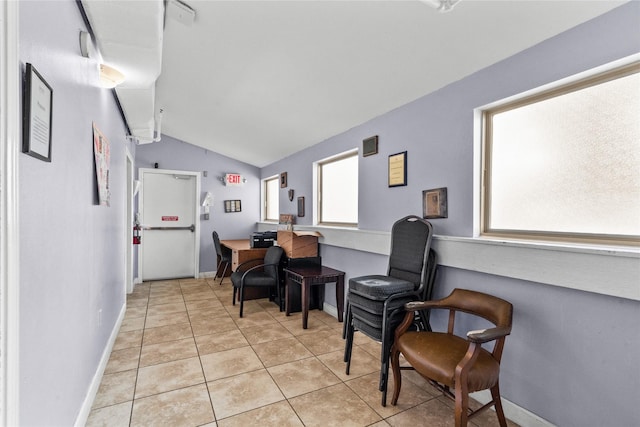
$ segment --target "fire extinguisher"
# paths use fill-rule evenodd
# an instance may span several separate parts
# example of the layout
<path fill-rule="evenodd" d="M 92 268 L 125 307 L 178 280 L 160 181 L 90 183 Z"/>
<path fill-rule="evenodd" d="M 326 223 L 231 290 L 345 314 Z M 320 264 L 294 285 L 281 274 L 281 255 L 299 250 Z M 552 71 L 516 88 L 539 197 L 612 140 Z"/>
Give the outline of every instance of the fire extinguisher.
<path fill-rule="evenodd" d="M 141 228 L 139 224 L 136 223 L 133 228 L 133 243 L 134 245 L 138 245 L 141 243 L 141 239 L 140 232 Z"/>

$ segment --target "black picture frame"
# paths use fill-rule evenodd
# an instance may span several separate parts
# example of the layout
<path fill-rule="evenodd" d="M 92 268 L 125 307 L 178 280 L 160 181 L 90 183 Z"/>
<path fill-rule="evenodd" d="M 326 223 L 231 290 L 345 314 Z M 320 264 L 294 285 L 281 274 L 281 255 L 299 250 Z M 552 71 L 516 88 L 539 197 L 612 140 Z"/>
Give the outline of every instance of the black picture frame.
<path fill-rule="evenodd" d="M 406 151 L 390 155 L 389 154 L 388 165 L 388 187 L 392 187 L 407 186 L 407 151 Z"/>
<path fill-rule="evenodd" d="M 287 181 L 287 172 L 282 172 L 280 175 L 280 188 L 285 188 L 288 186 Z"/>
<path fill-rule="evenodd" d="M 362 148 L 363 157 L 368 157 L 366 156 L 374 155 L 378 153 L 378 137 L 377 135 L 364 139 L 363 142 L 363 150 Z"/>
<path fill-rule="evenodd" d="M 240 212 L 242 211 L 241 204 L 241 200 L 225 200 L 224 203 L 224 209 L 225 213 L 233 213 Z"/>
<path fill-rule="evenodd" d="M 297 216 L 300 217 L 304 217 L 305 215 L 305 198 L 302 196 L 297 198 Z"/>
<path fill-rule="evenodd" d="M 23 112 L 23 139 L 22 152 L 31 156 L 47 162 L 51 162 L 52 144 L 52 107 L 53 91 L 51 87 L 31 63 L 27 63 L 25 72 L 24 87 Z"/>
<path fill-rule="evenodd" d="M 447 193 L 447 187 L 432 189 L 423 191 L 423 218 L 427 219 L 444 218 L 448 218 Z"/>

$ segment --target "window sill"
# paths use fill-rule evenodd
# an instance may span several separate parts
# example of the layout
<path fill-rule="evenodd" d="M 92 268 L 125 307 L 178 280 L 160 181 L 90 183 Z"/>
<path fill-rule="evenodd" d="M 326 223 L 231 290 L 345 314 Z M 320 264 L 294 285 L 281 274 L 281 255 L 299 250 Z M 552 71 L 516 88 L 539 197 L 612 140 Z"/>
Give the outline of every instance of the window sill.
<path fill-rule="evenodd" d="M 495 239 L 446 236 L 434 236 L 433 247 L 437 252 L 439 264 L 445 266 L 568 288 L 640 301 L 640 248 L 623 246 L 604 246 L 503 240 Z M 336 227 L 293 226 L 297 230 L 314 230 L 321 233 L 320 244 L 328 245 L 385 255 L 389 255 L 390 241 L 390 232 L 385 232 Z M 272 229 L 272 224 L 258 223 L 258 229 L 263 230 Z"/>

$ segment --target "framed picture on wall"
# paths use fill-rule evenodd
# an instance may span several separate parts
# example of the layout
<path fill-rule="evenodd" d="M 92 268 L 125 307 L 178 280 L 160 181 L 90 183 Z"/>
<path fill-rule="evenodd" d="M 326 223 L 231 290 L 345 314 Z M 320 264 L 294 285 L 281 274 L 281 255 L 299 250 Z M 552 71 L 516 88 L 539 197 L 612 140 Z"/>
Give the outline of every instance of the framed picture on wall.
<path fill-rule="evenodd" d="M 305 198 L 303 197 L 298 197 L 297 202 L 298 203 L 297 210 L 298 210 L 297 215 L 299 217 L 304 217 L 305 215 Z"/>
<path fill-rule="evenodd" d="M 52 88 L 38 72 L 32 64 L 28 63 L 26 65 L 24 94 L 23 105 L 23 144 L 22 151 L 27 154 L 34 157 L 47 162 L 51 162 L 52 132 Z"/>
<path fill-rule="evenodd" d="M 280 175 L 280 188 L 286 188 L 287 186 L 287 172 L 282 172 Z"/>
<path fill-rule="evenodd" d="M 447 187 L 427 190 L 423 190 L 423 218 L 427 219 L 442 218 L 448 218 L 447 205 Z"/>

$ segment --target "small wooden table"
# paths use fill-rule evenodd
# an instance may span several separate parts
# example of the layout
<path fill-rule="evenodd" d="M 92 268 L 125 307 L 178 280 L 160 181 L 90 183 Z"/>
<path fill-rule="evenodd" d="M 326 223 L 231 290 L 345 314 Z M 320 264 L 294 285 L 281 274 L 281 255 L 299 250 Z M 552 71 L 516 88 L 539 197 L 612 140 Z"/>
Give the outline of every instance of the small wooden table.
<path fill-rule="evenodd" d="M 324 296 L 324 284 L 336 282 L 336 296 L 338 316 L 339 323 L 343 321 L 344 298 L 344 279 L 345 273 L 325 266 L 317 265 L 319 266 L 289 267 L 284 269 L 286 278 L 285 297 L 285 307 L 287 317 L 290 313 L 289 283 L 296 283 L 301 285 L 301 289 L 302 323 L 303 329 L 307 329 L 311 286 L 318 285 L 323 285 L 320 294 L 319 309 L 322 309 Z"/>

